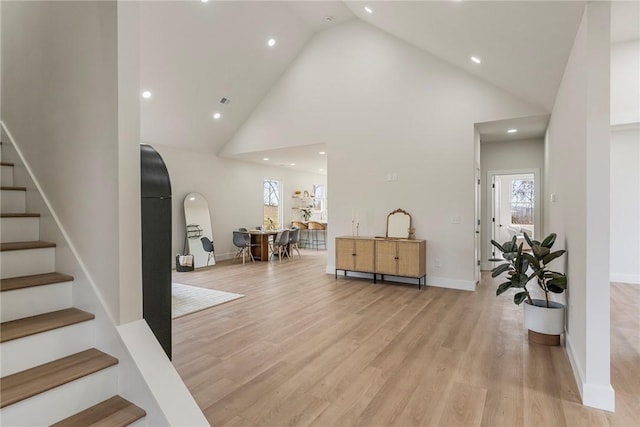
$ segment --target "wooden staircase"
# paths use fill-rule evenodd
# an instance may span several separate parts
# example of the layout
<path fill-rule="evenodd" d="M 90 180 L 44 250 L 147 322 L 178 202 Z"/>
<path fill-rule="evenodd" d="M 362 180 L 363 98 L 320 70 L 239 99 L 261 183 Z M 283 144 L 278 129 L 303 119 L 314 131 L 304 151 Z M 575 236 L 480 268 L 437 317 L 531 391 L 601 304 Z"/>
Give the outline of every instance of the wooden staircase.
<path fill-rule="evenodd" d="M 145 425 L 145 411 L 118 395 L 118 359 L 93 347 L 95 322 L 93 314 L 73 307 L 72 289 L 74 277 L 55 270 L 55 242 L 40 241 L 40 214 L 26 212 L 27 188 L 14 185 L 14 163 L 0 162 L 0 352 L 0 426 L 54 425 L 59 426 L 110 426 Z"/>

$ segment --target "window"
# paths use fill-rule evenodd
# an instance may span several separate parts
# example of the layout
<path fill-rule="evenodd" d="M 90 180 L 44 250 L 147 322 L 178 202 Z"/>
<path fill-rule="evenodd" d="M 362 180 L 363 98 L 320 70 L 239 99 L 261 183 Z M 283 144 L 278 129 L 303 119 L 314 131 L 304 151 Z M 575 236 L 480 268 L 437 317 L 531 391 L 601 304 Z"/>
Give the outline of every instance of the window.
<path fill-rule="evenodd" d="M 280 228 L 282 214 L 281 193 L 280 189 L 281 185 L 278 180 L 265 179 L 263 183 L 264 191 L 263 218 L 263 226 L 266 228 Z"/>
<path fill-rule="evenodd" d="M 318 210 L 322 210 L 325 198 L 325 189 L 324 185 L 320 184 L 318 185 L 314 185 L 314 192 L 313 196 L 314 200 L 314 208 Z"/>
<path fill-rule="evenodd" d="M 511 210 L 511 224 L 523 224 L 532 225 L 534 216 L 534 180 L 512 180 L 512 187 Z"/>

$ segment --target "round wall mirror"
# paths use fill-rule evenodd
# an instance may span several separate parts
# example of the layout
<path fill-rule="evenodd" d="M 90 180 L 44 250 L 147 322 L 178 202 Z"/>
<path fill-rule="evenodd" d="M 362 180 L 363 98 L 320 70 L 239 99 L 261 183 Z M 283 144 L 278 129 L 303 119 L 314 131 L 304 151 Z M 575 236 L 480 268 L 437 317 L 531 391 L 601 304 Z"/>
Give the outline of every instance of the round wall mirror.
<path fill-rule="evenodd" d="M 215 265 L 215 258 L 208 252 L 204 249 L 201 238 L 206 237 L 213 242 L 213 236 L 208 203 L 204 196 L 198 193 L 189 193 L 184 200 L 184 207 L 186 227 L 186 233 L 185 235 L 189 252 L 194 255 L 194 268 L 198 268 Z"/>

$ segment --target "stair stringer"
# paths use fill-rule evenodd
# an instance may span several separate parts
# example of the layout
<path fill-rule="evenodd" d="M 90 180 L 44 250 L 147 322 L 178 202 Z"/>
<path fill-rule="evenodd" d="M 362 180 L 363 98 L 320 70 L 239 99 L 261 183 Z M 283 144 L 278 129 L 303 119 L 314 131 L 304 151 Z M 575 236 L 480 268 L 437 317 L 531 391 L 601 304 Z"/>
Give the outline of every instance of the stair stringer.
<path fill-rule="evenodd" d="M 209 425 L 204 416 L 147 325 L 142 319 L 118 326 L 107 310 L 107 306 L 80 255 L 75 249 L 33 174 L 6 126 L 0 121 L 2 140 L 2 161 L 14 163 L 14 182 L 27 188 L 26 207 L 28 212 L 40 212 L 40 239 L 55 242 L 55 269 L 73 276 L 72 295 L 73 306 L 95 314 L 92 340 L 95 347 L 117 358 L 119 362 L 117 369 L 117 389 L 119 395 L 143 408 L 146 412 L 145 424 L 150 426 L 191 425 Z M 149 365 L 153 368 L 152 375 L 160 378 L 148 382 L 149 374 L 143 375 L 140 368 L 149 370 Z M 131 342 L 138 339 L 147 344 L 147 348 L 141 349 L 139 343 Z M 134 355 L 128 348 L 138 348 Z M 155 349 L 149 337 L 157 344 Z M 127 332 L 135 329 L 136 333 Z"/>

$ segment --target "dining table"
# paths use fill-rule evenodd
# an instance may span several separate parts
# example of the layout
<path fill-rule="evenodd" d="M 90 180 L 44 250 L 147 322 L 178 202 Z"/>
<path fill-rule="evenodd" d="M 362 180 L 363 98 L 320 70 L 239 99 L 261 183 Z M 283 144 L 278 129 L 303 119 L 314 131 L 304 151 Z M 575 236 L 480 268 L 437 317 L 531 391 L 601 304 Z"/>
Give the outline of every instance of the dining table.
<path fill-rule="evenodd" d="M 260 261 L 269 261 L 269 239 L 272 235 L 274 239 L 278 232 L 277 230 L 248 230 L 251 237 L 251 252 L 255 260 Z"/>

